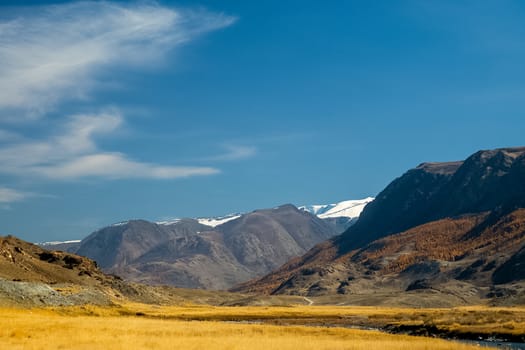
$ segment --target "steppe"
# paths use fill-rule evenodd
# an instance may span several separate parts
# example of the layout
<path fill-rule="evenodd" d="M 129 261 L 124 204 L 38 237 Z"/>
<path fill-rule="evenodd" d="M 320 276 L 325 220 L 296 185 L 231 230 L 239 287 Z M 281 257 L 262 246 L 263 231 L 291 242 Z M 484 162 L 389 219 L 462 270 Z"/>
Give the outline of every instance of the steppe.
<path fill-rule="evenodd" d="M 372 307 L 302 306 L 273 306 L 222 307 L 199 305 L 163 306 L 134 303 L 127 303 L 108 307 L 86 305 L 82 306 L 34 308 L 0 308 L 0 348 L 14 349 L 204 349 L 346 349 L 475 349 L 479 347 L 448 340 L 418 336 L 388 334 L 385 330 L 403 326 L 427 326 L 427 330 L 447 330 L 452 334 L 505 334 L 509 336 L 523 334 L 525 327 L 525 308 L 513 308 L 470 307 L 450 309 L 419 309 Z"/>

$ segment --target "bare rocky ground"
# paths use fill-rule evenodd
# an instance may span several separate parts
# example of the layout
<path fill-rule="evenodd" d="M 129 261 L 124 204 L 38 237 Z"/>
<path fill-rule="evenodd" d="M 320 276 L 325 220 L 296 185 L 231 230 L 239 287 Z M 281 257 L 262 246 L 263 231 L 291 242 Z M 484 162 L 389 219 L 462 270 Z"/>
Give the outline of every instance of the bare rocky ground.
<path fill-rule="evenodd" d="M 0 280 L 0 304 L 10 306 L 66 306 L 87 304 L 102 305 L 111 305 L 112 302 L 109 296 L 101 290 L 71 285 L 57 285 L 51 286 L 47 284 L 39 282 L 24 282 L 18 281 Z"/>
<path fill-rule="evenodd" d="M 453 285 L 447 290 L 422 289 L 400 293 L 392 289 L 370 290 L 366 293 L 339 294 L 308 296 L 248 294 L 175 288 L 167 286 L 151 286 L 127 282 L 115 276 L 103 274 L 92 260 L 64 252 L 51 252 L 13 237 L 0 238 L 0 306 L 23 308 L 42 307 L 58 307 L 80 305 L 114 306 L 135 316 L 160 317 L 126 308 L 129 302 L 152 304 L 150 310 L 158 310 L 160 305 L 252 306 L 329 305 L 374 305 L 379 307 L 368 310 L 370 315 L 341 316 L 337 314 L 327 315 L 294 316 L 294 314 L 262 316 L 257 314 L 268 308 L 252 308 L 256 314 L 236 314 L 238 308 L 231 308 L 232 313 L 221 316 L 211 315 L 214 321 L 265 323 L 280 325 L 307 325 L 311 326 L 367 328 L 381 329 L 388 332 L 461 339 L 491 339 L 495 333 L 501 339 L 522 342 L 525 338 L 513 331 L 506 331 L 501 333 L 472 331 L 468 327 L 463 331 L 451 330 L 437 321 L 444 318 L 429 314 L 420 307 L 444 307 L 436 312 L 447 312 L 446 307 L 480 303 L 481 299 L 473 294 L 469 301 L 461 297 L 466 291 L 455 291 Z M 499 300 L 501 305 L 517 305 L 525 300 L 524 285 L 508 287 L 502 286 L 493 291 L 495 300 Z M 374 310 L 381 310 L 381 306 L 418 307 L 413 309 L 405 308 L 405 315 L 376 315 Z M 509 320 L 521 322 L 522 317 L 519 310 L 510 312 Z M 425 319 L 424 325 L 414 325 L 414 320 Z M 184 319 L 188 316 L 181 314 L 170 317 Z M 187 320 L 202 319 L 202 317 L 189 316 Z M 459 309 L 455 311 L 451 308 L 452 312 L 466 314 Z M 497 309 L 482 312 L 498 312 Z M 520 320 L 511 312 L 519 314 Z"/>
<path fill-rule="evenodd" d="M 93 305 L 108 306 L 129 302 L 163 305 L 199 304 L 210 305 L 274 305 L 307 304 L 303 297 L 277 296 L 268 296 L 260 297 L 237 293 L 177 288 L 168 286 L 154 286 L 124 281 L 118 276 L 103 274 L 93 260 L 70 253 L 59 251 L 50 251 L 12 236 L 0 237 L 0 305 L 24 307 L 45 306 L 65 306 L 89 304 Z"/>
<path fill-rule="evenodd" d="M 445 284 L 401 292 L 387 276 L 382 277 L 381 288 L 377 288 L 378 279 L 368 275 L 347 285 L 346 293 L 323 293 L 330 281 L 341 281 L 347 277 L 346 270 L 333 269 L 322 274 L 326 281 L 318 284 L 319 292 L 303 294 L 291 295 L 264 295 L 260 293 L 232 293 L 228 292 L 177 288 L 168 286 L 153 286 L 125 281 L 116 276 L 103 274 L 93 260 L 73 254 L 57 251 L 48 251 L 40 247 L 11 236 L 0 238 L 0 305 L 29 307 L 38 306 L 64 306 L 88 304 L 106 306 L 129 302 L 163 305 L 175 305 L 192 304 L 237 306 L 254 305 L 266 306 L 299 304 L 306 305 L 359 305 L 421 307 L 446 307 L 487 303 L 497 305 L 516 305 L 525 303 L 525 285 L 516 282 L 491 289 L 476 289 L 466 281 Z M 316 270 L 311 274 L 305 274 L 304 278 L 320 277 Z"/>

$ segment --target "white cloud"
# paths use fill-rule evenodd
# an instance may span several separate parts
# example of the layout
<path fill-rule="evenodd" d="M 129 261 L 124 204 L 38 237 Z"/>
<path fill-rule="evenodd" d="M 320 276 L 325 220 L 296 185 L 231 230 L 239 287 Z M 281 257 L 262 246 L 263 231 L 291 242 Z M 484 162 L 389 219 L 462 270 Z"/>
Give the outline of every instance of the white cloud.
<path fill-rule="evenodd" d="M 117 129 L 123 122 L 122 116 L 116 110 L 95 115 L 76 115 L 72 117 L 66 125 L 66 127 L 69 132 L 57 138 L 57 142 L 62 149 L 71 153 L 75 153 L 92 151 L 97 148 L 92 137 L 97 134 L 107 134 Z"/>
<path fill-rule="evenodd" d="M 0 129 L 0 142 L 12 141 L 18 139 L 19 139 L 20 136 L 17 134 L 7 130 Z"/>
<path fill-rule="evenodd" d="M 217 161 L 232 161 L 250 158 L 256 155 L 257 151 L 255 147 L 250 146 L 234 145 L 224 145 L 225 152 L 221 154 L 211 157 L 207 158 L 208 160 Z"/>
<path fill-rule="evenodd" d="M 102 68 L 127 65 L 145 65 L 157 62 L 169 50 L 192 39 L 197 35 L 230 25 L 236 18 L 204 11 L 194 12 L 163 7 L 155 3 L 114 3 L 98 1 L 94 2 L 80 2 L 19 9 L 14 14 L 4 13 L 2 17 L 7 19 L 0 22 L 0 108 L 0 120 L 6 120 L 34 118 L 46 113 L 60 102 L 76 98 L 84 98 L 97 83 Z"/>
<path fill-rule="evenodd" d="M 203 10 L 195 11 L 169 8 L 154 2 L 126 2 L 87 1 L 34 7 L 3 9 L 0 24 L 0 122 L 28 121 L 45 115 L 65 102 L 80 98 L 89 98 L 92 91 L 109 81 L 113 68 L 155 66 L 165 57 L 167 52 L 203 33 L 225 27 L 233 23 L 236 18 Z M 67 118 L 55 116 L 56 131 L 47 136 L 33 137 L 13 132 L 8 128 L 0 129 L 0 174 L 57 180 L 93 177 L 110 179 L 133 178 L 168 179 L 219 173 L 218 169 L 210 167 L 175 166 L 136 160 L 127 154 L 100 149 L 96 138 L 116 132 L 125 121 L 116 109 L 104 113 L 75 115 Z M 4 198 L 15 198 L 23 192 L 3 192 Z M 14 125 L 5 123 L 15 131 Z"/>
<path fill-rule="evenodd" d="M 77 155 L 95 151 L 97 146 L 94 143 L 93 136 L 98 133 L 107 133 L 112 131 L 118 127 L 122 122 L 122 117 L 117 113 L 111 112 L 94 115 L 77 115 L 70 118 L 61 134 L 56 135 L 47 140 L 31 140 L 23 139 L 17 142 L 12 142 L 6 146 L 0 147 L 0 160 L 4 165 L 0 172 L 10 172 L 18 174 L 29 170 L 36 166 L 40 166 L 48 164 L 57 164 L 68 160 Z"/>
<path fill-rule="evenodd" d="M 0 203 L 6 203 L 19 202 L 32 195 L 27 193 L 18 191 L 13 189 L 4 187 L 0 187 Z"/>
<path fill-rule="evenodd" d="M 95 136 L 115 131 L 123 122 L 122 116 L 116 112 L 112 111 L 93 115 L 77 115 L 70 118 L 61 132 L 42 140 L 26 140 L 10 144 L 0 149 L 0 163 L 4 164 L 0 169 L 0 173 L 22 176 L 37 176 L 52 179 L 75 179 L 89 177 L 94 177 L 110 179 L 135 178 L 170 179 L 202 175 L 209 175 L 216 174 L 220 170 L 210 167 L 167 166 L 146 162 L 134 161 L 124 154 L 115 152 L 107 152 L 99 149 L 95 142 Z"/>
<path fill-rule="evenodd" d="M 219 172 L 217 169 L 209 167 L 196 167 L 164 166 L 138 162 L 127 159 L 125 155 L 118 153 L 99 153 L 82 156 L 63 163 L 40 167 L 33 167 L 34 171 L 52 178 L 59 178 L 63 179 L 83 177 L 103 177 L 112 179 L 127 178 L 171 179 L 201 175 L 211 175 Z"/>

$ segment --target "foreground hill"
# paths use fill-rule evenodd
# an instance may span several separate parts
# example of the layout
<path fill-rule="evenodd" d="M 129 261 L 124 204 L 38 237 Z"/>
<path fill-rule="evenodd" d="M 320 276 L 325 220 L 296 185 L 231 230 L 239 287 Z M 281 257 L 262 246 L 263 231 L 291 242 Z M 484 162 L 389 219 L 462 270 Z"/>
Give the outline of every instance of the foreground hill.
<path fill-rule="evenodd" d="M 184 305 L 193 304 L 216 305 L 271 305 L 306 304 L 305 299 L 297 297 L 277 296 L 265 297 L 251 296 L 235 293 L 176 288 L 167 286 L 150 286 L 124 281 L 117 276 L 104 274 L 93 260 L 74 254 L 58 251 L 50 251 L 12 236 L 0 237 L 0 306 L 14 306 L 19 307 L 88 305 L 113 306 L 131 302 L 153 304 L 157 307 L 161 305 Z"/>
<path fill-rule="evenodd" d="M 4 237 L 0 237 L 0 278 L 12 280 L 29 281 L 36 281 L 53 284 L 60 283 L 72 283 L 82 285 L 93 285 L 101 282 L 113 280 L 113 278 L 102 273 L 97 267 L 96 263 L 90 259 L 73 254 L 57 251 L 48 251 L 38 246 L 24 241 L 13 236 L 8 236 Z"/>
<path fill-rule="evenodd" d="M 286 264 L 272 274 L 240 286 L 235 290 L 263 292 L 277 294 L 321 295 L 329 294 L 352 295 L 376 293 L 395 294 L 399 292 L 437 294 L 458 299 L 472 299 L 498 296 L 509 300 L 523 297 L 522 283 L 525 276 L 522 271 L 525 254 L 525 206 L 525 148 L 507 148 L 476 153 L 463 162 L 439 163 L 425 163 L 409 171 L 386 187 L 371 204 L 366 207 L 357 223 L 340 236 L 318 245 L 301 257 Z"/>
<path fill-rule="evenodd" d="M 110 304 L 113 296 L 122 295 L 119 291 L 122 282 L 113 276 L 106 275 L 99 270 L 95 262 L 87 258 L 72 254 L 59 251 L 50 251 L 12 236 L 0 237 L 0 304 L 31 305 L 53 305 L 92 304 L 105 305 Z"/>
<path fill-rule="evenodd" d="M 283 264 L 291 258 L 302 254 L 316 244 L 333 236 L 337 233 L 334 226 L 311 214 L 292 205 L 284 205 L 273 209 L 257 210 L 227 221 L 215 227 L 204 225 L 193 219 L 185 219 L 159 224 L 140 220 L 136 220 L 110 226 L 97 231 L 83 240 L 76 252 L 95 260 L 104 271 L 117 274 L 128 280 L 151 284 L 166 284 L 188 288 L 226 289 L 236 284 L 267 273 Z"/>

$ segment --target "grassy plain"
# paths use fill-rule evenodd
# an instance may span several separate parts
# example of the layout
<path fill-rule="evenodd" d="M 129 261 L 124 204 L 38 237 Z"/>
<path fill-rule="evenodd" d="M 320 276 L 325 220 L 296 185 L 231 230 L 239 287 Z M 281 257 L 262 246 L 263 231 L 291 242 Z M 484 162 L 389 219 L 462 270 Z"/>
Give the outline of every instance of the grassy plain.
<path fill-rule="evenodd" d="M 360 327 L 382 328 L 388 325 L 421 326 L 434 326 L 440 330 L 466 334 L 473 333 L 487 337 L 492 335 L 521 336 L 525 337 L 525 307 L 501 307 L 473 306 L 450 308 L 409 308 L 358 306 L 305 306 L 301 305 L 285 306 L 251 306 L 233 307 L 196 305 L 178 306 L 159 306 L 135 303 L 125 303 L 116 308 L 89 307 L 84 306 L 54 309 L 64 315 L 96 315 L 100 316 L 139 315 L 147 318 L 166 319 L 185 321 L 252 322 L 276 325 L 294 325 Z"/>
<path fill-rule="evenodd" d="M 159 349 L 290 349 L 367 349 L 473 349 L 477 347 L 437 339 L 386 334 L 377 331 L 342 328 L 337 326 L 358 326 L 381 327 L 388 324 L 409 325 L 431 325 L 455 331 L 489 334 L 495 332 L 519 335 L 525 334 L 525 308 L 464 307 L 451 309 L 420 309 L 373 307 L 306 306 L 268 307 L 159 306 L 127 303 L 116 307 L 83 306 L 33 309 L 0 308 L 0 348 L 19 349 Z"/>
<path fill-rule="evenodd" d="M 313 349 L 317 350 L 330 349 L 349 349 L 362 350 L 385 349 L 425 349 L 450 350 L 455 349 L 466 350 L 479 348 L 478 347 L 436 339 L 387 334 L 376 331 L 336 328 L 233 323 L 206 320 L 196 321 L 190 319 L 221 319 L 233 317 L 241 320 L 246 316 L 267 316 L 278 317 L 283 313 L 288 316 L 306 316 L 312 313 L 319 315 L 336 314 L 347 314 L 349 310 L 339 310 L 335 308 L 314 308 L 309 311 L 307 307 L 273 308 L 242 307 L 236 308 L 177 307 L 169 308 L 158 308 L 142 305 L 128 305 L 124 308 L 79 307 L 47 309 L 0 309 L 0 348 L 7 349 L 181 349 L 246 349 L 261 350 L 278 349 L 282 350 Z"/>

